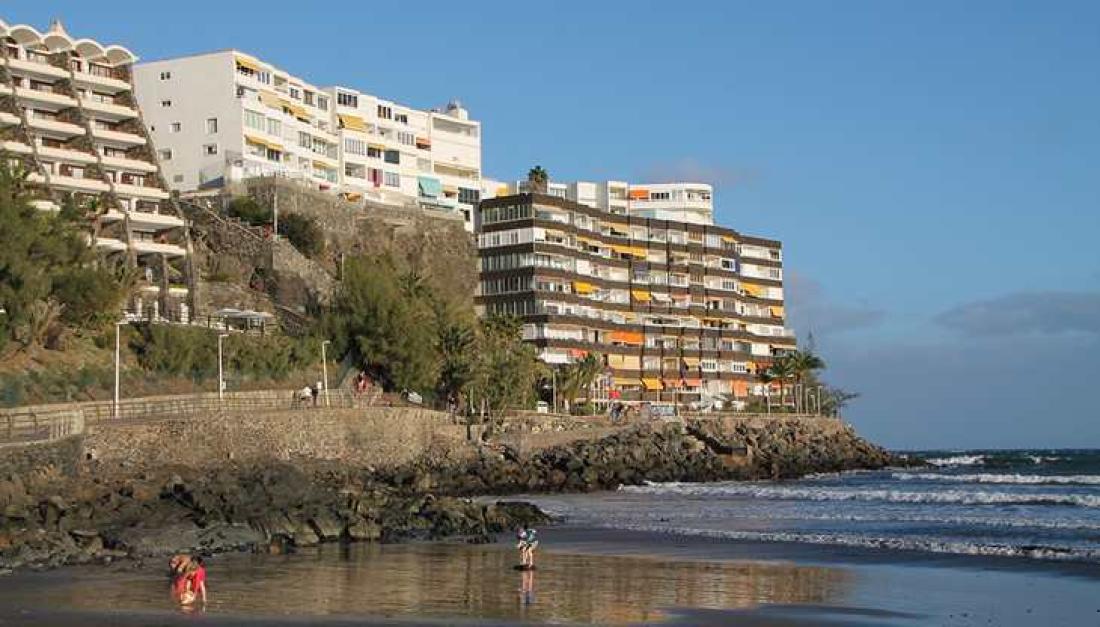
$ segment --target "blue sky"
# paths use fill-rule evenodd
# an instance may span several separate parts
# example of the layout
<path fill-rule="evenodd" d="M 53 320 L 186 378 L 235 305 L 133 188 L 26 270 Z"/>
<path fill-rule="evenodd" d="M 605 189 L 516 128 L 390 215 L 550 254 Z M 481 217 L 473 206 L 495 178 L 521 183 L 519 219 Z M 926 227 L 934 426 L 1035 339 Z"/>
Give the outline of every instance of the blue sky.
<path fill-rule="evenodd" d="M 716 184 L 719 222 L 746 232 L 784 240 L 792 318 L 800 333 L 813 328 L 834 382 L 863 394 L 848 416 L 867 435 L 894 447 L 1100 446 L 1100 400 L 1092 394 L 1100 375 L 1100 89 L 1095 70 L 1100 54 L 1100 3 L 932 2 L 765 3 L 715 2 L 402 3 L 324 2 L 294 13 L 271 1 L 156 3 L 113 0 L 110 11 L 88 2 L 21 3 L 0 9 L 3 20 L 44 26 L 56 15 L 74 35 L 124 44 L 146 60 L 231 47 L 246 50 L 319 84 L 343 83 L 423 108 L 458 97 L 484 125 L 484 170 L 489 177 L 519 178 L 531 164 L 543 164 L 555 179 L 703 179 Z"/>

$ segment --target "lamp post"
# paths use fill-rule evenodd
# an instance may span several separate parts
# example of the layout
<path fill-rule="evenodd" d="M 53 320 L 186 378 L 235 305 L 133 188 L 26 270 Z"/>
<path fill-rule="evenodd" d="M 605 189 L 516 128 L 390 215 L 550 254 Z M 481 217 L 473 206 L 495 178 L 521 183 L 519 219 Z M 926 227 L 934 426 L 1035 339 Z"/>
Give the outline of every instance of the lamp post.
<path fill-rule="evenodd" d="M 119 418 L 120 402 L 120 332 L 121 326 L 128 324 L 128 321 L 115 322 L 116 331 L 115 336 L 114 374 L 113 417 L 115 419 Z"/>
<path fill-rule="evenodd" d="M 218 393 L 219 401 L 224 401 L 224 391 L 225 385 L 224 381 L 223 358 L 223 340 L 228 337 L 228 334 L 219 334 L 217 338 L 218 354 Z"/>
<path fill-rule="evenodd" d="M 552 413 L 557 414 L 557 405 L 556 382 L 556 369 L 551 369 L 552 375 Z"/>
<path fill-rule="evenodd" d="M 327 377 L 326 345 L 330 344 L 331 340 L 323 340 L 321 343 L 321 351 L 323 374 L 323 383 L 326 407 L 330 407 L 329 385 Z"/>

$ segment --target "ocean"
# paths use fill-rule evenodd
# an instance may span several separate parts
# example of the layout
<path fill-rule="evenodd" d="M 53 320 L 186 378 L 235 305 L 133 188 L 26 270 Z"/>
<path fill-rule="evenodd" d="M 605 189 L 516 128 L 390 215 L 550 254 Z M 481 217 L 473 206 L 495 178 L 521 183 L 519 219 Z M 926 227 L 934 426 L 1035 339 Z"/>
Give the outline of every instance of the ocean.
<path fill-rule="evenodd" d="M 659 483 L 625 487 L 596 497 L 581 495 L 540 496 L 533 499 L 571 525 L 765 542 L 779 542 L 949 554 L 1017 557 L 1024 559 L 1100 563 L 1100 450 L 1035 450 L 1001 451 L 915 451 L 929 462 L 929 467 L 820 475 L 783 482 Z"/>

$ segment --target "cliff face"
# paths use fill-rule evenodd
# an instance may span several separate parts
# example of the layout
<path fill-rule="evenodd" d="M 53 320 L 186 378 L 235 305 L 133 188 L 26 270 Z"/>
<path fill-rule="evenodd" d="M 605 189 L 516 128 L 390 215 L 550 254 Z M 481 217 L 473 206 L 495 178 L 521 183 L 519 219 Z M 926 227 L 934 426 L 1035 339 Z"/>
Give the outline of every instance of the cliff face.
<path fill-rule="evenodd" d="M 899 461 L 836 420 L 744 420 L 655 423 L 579 430 L 576 439 L 552 446 L 539 446 L 540 436 L 561 443 L 560 433 L 535 434 L 526 447 L 467 441 L 458 434 L 466 428 L 440 423 L 442 416 L 389 416 L 404 421 L 400 428 L 387 428 L 385 416 L 329 414 L 320 410 L 270 418 L 214 417 L 191 424 L 181 420 L 108 428 L 83 440 L 73 439 L 32 450 L 0 450 L 0 568 L 75 563 L 191 551 L 262 550 L 308 545 L 326 541 L 389 540 L 459 536 L 485 541 L 492 533 L 542 519 L 542 514 L 522 505 L 473 503 L 460 496 L 530 492 L 590 491 L 649 481 L 702 481 L 794 477 L 805 473 L 881 467 Z"/>

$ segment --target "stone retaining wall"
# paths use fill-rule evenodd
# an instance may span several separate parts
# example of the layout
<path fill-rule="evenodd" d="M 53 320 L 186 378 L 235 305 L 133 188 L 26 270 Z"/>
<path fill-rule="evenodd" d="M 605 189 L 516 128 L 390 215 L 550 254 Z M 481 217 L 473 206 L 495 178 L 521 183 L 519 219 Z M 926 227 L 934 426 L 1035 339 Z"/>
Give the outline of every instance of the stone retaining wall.
<path fill-rule="evenodd" d="M 249 415 L 231 413 L 199 418 L 175 418 L 123 424 L 101 423 L 88 431 L 84 449 L 94 458 L 101 461 L 153 466 L 171 464 L 199 467 L 212 466 L 228 462 L 292 461 L 298 459 L 337 461 L 382 468 L 403 464 L 428 454 L 445 458 L 464 455 L 468 449 L 465 427 L 450 424 L 445 414 L 421 409 L 375 407 L 363 409 L 307 409 L 295 411 L 270 411 Z"/>

